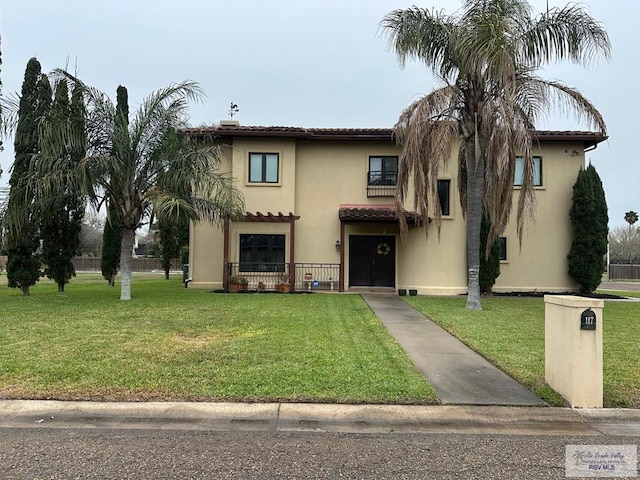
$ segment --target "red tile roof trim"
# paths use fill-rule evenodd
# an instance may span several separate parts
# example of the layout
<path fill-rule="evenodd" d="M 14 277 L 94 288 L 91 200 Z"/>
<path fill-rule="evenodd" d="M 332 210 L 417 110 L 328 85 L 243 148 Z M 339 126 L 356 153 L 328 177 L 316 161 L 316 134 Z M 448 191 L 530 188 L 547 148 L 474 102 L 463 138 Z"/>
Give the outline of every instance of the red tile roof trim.
<path fill-rule="evenodd" d="M 341 204 L 339 208 L 339 217 L 342 222 L 391 222 L 396 223 L 398 219 L 394 205 L 390 204 Z M 417 225 L 421 222 L 415 212 L 404 211 L 407 222 Z"/>

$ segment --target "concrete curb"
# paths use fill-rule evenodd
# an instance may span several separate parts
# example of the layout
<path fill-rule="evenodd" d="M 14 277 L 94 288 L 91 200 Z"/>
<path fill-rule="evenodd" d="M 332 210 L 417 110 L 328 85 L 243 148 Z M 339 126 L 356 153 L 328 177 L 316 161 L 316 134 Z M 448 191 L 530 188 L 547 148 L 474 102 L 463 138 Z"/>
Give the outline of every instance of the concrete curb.
<path fill-rule="evenodd" d="M 357 433 L 390 433 L 493 434 L 542 435 L 640 436 L 640 410 L 612 409 L 576 409 L 541 407 L 466 406 L 359 405 L 284 403 L 103 402 L 30 401 L 15 400 L 0 401 L 0 428 L 65 428 L 160 429 L 220 431 L 278 431 L 282 432 L 303 431 Z"/>

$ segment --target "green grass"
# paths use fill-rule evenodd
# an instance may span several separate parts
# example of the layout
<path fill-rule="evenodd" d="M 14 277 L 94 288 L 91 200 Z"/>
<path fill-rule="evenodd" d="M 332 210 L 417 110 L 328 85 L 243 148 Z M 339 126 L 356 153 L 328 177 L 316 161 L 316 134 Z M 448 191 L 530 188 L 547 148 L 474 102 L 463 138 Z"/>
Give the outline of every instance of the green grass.
<path fill-rule="evenodd" d="M 182 288 L 179 277 L 166 281 L 159 276 L 134 277 L 131 302 L 119 302 L 119 287 L 110 288 L 95 275 L 83 275 L 71 281 L 64 294 L 58 294 L 52 281 L 43 280 L 33 288 L 31 297 L 22 298 L 20 291 L 6 288 L 6 277 L 0 275 L 0 398 L 136 400 L 310 401 L 316 402 L 425 404 L 437 402 L 435 393 L 358 295 L 327 295 L 215 294 L 200 290 Z"/>
<path fill-rule="evenodd" d="M 465 298 L 446 298 L 408 297 L 406 301 L 491 361 L 552 405 L 563 405 L 560 396 L 544 383 L 544 303 L 542 299 L 511 298 L 483 298 L 483 311 L 478 312 L 465 310 Z M 640 338 L 637 334 L 640 315 L 640 303 L 631 303 L 606 301 L 603 313 L 603 353 L 604 403 L 606 407 L 640 407 L 640 387 L 638 383 L 640 376 Z"/>

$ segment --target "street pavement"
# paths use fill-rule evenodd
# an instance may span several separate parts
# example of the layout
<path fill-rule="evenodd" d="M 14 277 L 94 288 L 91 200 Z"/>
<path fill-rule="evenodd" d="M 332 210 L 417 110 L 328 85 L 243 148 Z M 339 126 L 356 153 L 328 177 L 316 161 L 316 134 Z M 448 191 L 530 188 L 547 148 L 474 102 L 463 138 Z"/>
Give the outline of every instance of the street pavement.
<path fill-rule="evenodd" d="M 598 290 L 608 290 L 619 291 L 640 292 L 640 282 L 624 281 L 606 281 L 599 284 Z"/>
<path fill-rule="evenodd" d="M 565 450 L 567 445 L 621 445 L 638 443 L 627 437 L 592 437 L 576 436 L 416 434 L 408 433 L 364 434 L 309 432 L 211 431 L 96 429 L 0 429 L 0 477 L 4 480 L 46 480 L 95 479 L 134 480 L 184 479 L 228 479 L 267 480 L 300 479 L 445 480 L 452 479 L 533 480 L 564 479 L 567 465 Z"/>

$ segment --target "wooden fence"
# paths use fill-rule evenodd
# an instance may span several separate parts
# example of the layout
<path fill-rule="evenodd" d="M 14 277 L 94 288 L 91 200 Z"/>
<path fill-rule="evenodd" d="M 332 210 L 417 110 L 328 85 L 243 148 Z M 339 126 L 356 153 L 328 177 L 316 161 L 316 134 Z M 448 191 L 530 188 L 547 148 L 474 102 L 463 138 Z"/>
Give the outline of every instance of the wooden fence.
<path fill-rule="evenodd" d="M 622 264 L 610 264 L 609 267 L 609 280 L 640 280 L 640 265 Z"/>

